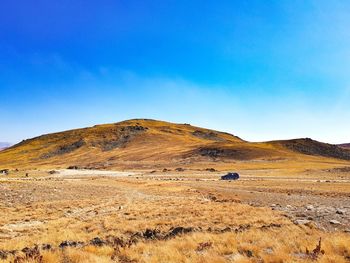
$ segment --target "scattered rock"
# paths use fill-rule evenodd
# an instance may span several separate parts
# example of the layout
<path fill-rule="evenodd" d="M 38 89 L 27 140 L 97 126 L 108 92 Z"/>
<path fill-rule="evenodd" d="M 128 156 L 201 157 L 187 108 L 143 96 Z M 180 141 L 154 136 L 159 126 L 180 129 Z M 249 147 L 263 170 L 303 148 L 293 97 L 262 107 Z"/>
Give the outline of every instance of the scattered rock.
<path fill-rule="evenodd" d="M 297 212 L 296 217 L 300 217 L 304 218 L 308 216 L 307 215 L 303 213 L 298 213 Z"/>
<path fill-rule="evenodd" d="M 338 221 L 333 219 L 334 220 L 330 220 L 329 223 L 333 225 L 340 225 L 342 224 Z"/>
<path fill-rule="evenodd" d="M 251 225 L 249 224 L 245 224 L 241 225 L 237 228 L 235 229 L 235 233 L 240 233 L 245 231 L 251 228 Z"/>
<path fill-rule="evenodd" d="M 64 241 L 60 243 L 59 248 L 64 249 L 62 248 L 69 247 L 75 247 L 84 245 L 84 243 L 83 242 L 69 241 Z"/>
<path fill-rule="evenodd" d="M 217 197 L 213 195 L 210 194 L 206 197 L 210 200 L 213 201 L 217 201 Z"/>
<path fill-rule="evenodd" d="M 42 250 L 51 250 L 52 249 L 52 245 L 50 244 L 42 244 L 41 247 Z"/>
<path fill-rule="evenodd" d="M 182 172 L 186 170 L 185 169 L 180 167 L 181 168 L 178 168 L 174 169 L 178 172 Z"/>
<path fill-rule="evenodd" d="M 274 252 L 272 248 L 265 248 L 264 251 L 266 254 L 273 254 Z"/>
<path fill-rule="evenodd" d="M 146 239 L 155 239 L 159 237 L 159 235 L 160 231 L 156 229 L 146 229 L 144 233 L 143 232 L 143 237 Z"/>
<path fill-rule="evenodd" d="M 206 168 L 206 171 L 211 172 L 216 172 L 217 170 L 213 168 Z"/>
<path fill-rule="evenodd" d="M 166 236 L 164 237 L 166 238 L 170 238 L 175 236 L 181 234 L 189 233 L 194 231 L 194 228 L 190 227 L 177 227 L 170 229 L 170 230 Z"/>
<path fill-rule="evenodd" d="M 229 227 L 227 227 L 219 231 L 222 233 L 229 232 L 230 232 L 233 230 Z"/>
<path fill-rule="evenodd" d="M 314 206 L 312 205 L 307 205 L 306 208 L 308 210 L 314 210 Z"/>
<path fill-rule="evenodd" d="M 298 219 L 294 221 L 294 224 L 299 225 L 308 225 L 312 222 L 310 220 L 304 219 Z"/>
<path fill-rule="evenodd" d="M 93 238 L 95 239 L 90 240 L 90 244 L 96 246 L 100 246 L 107 245 L 105 244 L 107 243 L 98 237 Z"/>
<path fill-rule="evenodd" d="M 76 170 L 80 168 L 77 166 L 70 166 L 66 168 L 69 169 Z"/>
<path fill-rule="evenodd" d="M 345 210 L 341 209 L 336 209 L 336 214 L 344 215 L 345 214 Z"/>

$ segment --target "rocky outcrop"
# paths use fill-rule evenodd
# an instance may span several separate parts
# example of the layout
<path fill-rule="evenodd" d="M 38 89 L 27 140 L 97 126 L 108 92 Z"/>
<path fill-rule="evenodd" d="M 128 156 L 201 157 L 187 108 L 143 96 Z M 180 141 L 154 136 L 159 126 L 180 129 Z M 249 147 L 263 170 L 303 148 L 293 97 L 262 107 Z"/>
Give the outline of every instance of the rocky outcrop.
<path fill-rule="evenodd" d="M 291 150 L 297 152 L 308 155 L 315 155 L 319 156 L 335 158 L 339 159 L 350 160 L 350 150 L 345 149 L 340 147 L 336 145 L 329 144 L 316 141 L 309 138 L 303 139 L 297 139 L 285 141 L 277 141 L 272 143 L 279 143 Z"/>
<path fill-rule="evenodd" d="M 207 132 L 199 130 L 195 130 L 192 134 L 194 136 L 203 139 L 215 141 L 226 141 L 222 138 L 216 133 L 212 131 L 207 131 Z"/>
<path fill-rule="evenodd" d="M 136 126 L 126 126 L 116 130 L 112 131 L 113 135 L 111 139 L 104 138 L 92 144 L 95 146 L 99 147 L 104 151 L 110 151 L 117 148 L 125 147 L 135 136 L 148 130 L 148 129 L 149 128 L 138 125 L 134 125 Z"/>
<path fill-rule="evenodd" d="M 60 155 L 66 154 L 74 151 L 78 149 L 86 144 L 84 140 L 81 139 L 77 141 L 70 144 L 67 144 L 59 147 L 53 151 L 45 154 L 41 155 L 41 158 L 44 159 L 50 158 L 55 156 Z"/>

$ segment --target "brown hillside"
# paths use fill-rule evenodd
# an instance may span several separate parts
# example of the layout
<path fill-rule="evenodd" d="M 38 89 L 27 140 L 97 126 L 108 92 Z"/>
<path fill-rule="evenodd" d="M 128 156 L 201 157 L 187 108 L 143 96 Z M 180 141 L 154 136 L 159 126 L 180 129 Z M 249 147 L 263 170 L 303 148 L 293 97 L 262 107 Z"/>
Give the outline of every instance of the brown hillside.
<path fill-rule="evenodd" d="M 272 162 L 288 160 L 317 160 L 321 157 L 350 160 L 350 151 L 334 146 L 306 139 L 261 143 L 253 143 L 247 142 L 234 135 L 184 124 L 176 124 L 160 121 L 141 119 L 136 119 L 113 124 L 97 125 L 93 127 L 73 130 L 45 135 L 26 140 L 5 150 L 0 153 L 0 168 L 29 167 L 58 167 L 65 168 L 69 166 L 77 166 L 83 168 L 135 169 L 163 167 L 192 167 L 200 163 L 212 165 L 253 162 Z"/>
<path fill-rule="evenodd" d="M 271 142 L 272 144 L 276 144 L 296 152 L 308 155 L 321 156 L 325 157 L 341 159 L 346 160 L 350 160 L 350 151 L 342 148 L 336 145 L 329 144 L 316 141 L 309 138 L 305 138 L 301 139 L 297 139 Z"/>

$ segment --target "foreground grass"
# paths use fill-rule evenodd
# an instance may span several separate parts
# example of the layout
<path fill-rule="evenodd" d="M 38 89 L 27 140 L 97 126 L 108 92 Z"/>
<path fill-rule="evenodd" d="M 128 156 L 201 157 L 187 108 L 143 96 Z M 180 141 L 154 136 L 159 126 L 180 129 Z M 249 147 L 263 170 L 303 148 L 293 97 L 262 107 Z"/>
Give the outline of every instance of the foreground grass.
<path fill-rule="evenodd" d="M 110 179 L 81 178 L 76 179 L 9 181 L 1 183 L 0 206 L 3 215 L 0 219 L 0 250 L 6 251 L 15 250 L 19 251 L 15 256 L 10 255 L 0 262 L 11 262 L 17 258 L 17 262 L 103 262 L 302 262 L 307 261 L 330 262 L 350 262 L 350 234 L 340 232 L 325 232 L 318 229 L 312 224 L 297 226 L 284 214 L 267 208 L 258 208 L 239 203 L 239 199 L 218 196 L 214 198 L 216 191 L 214 183 L 211 195 L 207 195 L 182 182 L 166 182 L 142 179 Z M 134 242 L 117 244 L 107 243 L 92 246 L 91 240 L 96 237 L 105 240 L 111 237 Z M 25 252 L 19 252 L 26 247 L 33 248 L 36 244 L 40 246 L 39 257 L 25 257 Z M 191 228 L 191 232 L 179 234 L 164 238 L 175 227 Z M 313 251 L 321 237 L 322 241 L 321 249 L 324 251 L 314 256 L 306 253 L 306 249 Z M 76 247 L 58 247 L 64 241 L 83 242 Z M 158 231 L 159 235 L 144 237 L 145 230 Z M 50 244 L 51 249 L 45 250 L 41 249 L 43 244 Z"/>
<path fill-rule="evenodd" d="M 263 231 L 254 229 L 249 231 L 236 234 L 232 233 L 215 234 L 205 233 L 196 233 L 182 236 L 166 241 L 154 241 L 140 242 L 130 247 L 116 249 L 115 247 L 109 246 L 104 246 L 98 247 L 89 245 L 82 248 L 69 248 L 42 252 L 42 262 L 47 262 L 51 263 L 56 262 L 303 262 L 307 261 L 328 262 L 348 262 L 350 254 L 350 237 L 343 234 L 334 234 L 330 236 L 326 234 L 311 230 L 301 229 L 297 229 L 293 227 L 288 227 L 283 229 Z M 315 257 L 305 254 L 306 247 L 311 250 L 316 247 L 318 236 L 323 237 L 322 249 L 324 250 L 324 254 L 320 254 Z M 202 248 L 204 243 L 209 245 Z"/>

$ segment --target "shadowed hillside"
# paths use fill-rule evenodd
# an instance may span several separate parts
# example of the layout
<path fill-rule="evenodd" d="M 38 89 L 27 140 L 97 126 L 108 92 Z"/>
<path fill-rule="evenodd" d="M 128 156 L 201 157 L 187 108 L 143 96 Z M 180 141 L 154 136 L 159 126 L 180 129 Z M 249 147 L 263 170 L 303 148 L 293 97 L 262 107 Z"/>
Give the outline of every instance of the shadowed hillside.
<path fill-rule="evenodd" d="M 5 150 L 0 153 L 0 167 L 26 167 L 30 166 L 59 167 L 77 166 L 83 168 L 122 168 L 135 169 L 180 166 L 189 167 L 201 163 L 213 164 L 241 162 L 266 162 L 286 160 L 313 159 L 323 157 L 350 160 L 350 151 L 339 147 L 314 141 L 310 139 L 302 139 L 261 143 L 250 143 L 230 134 L 192 126 L 188 124 L 176 124 L 160 121 L 141 119 L 136 119 L 113 124 L 97 125 L 93 127 L 73 130 L 45 135 L 26 140 Z"/>
<path fill-rule="evenodd" d="M 339 159 L 350 160 L 350 151 L 339 146 L 320 142 L 313 140 L 309 138 L 305 138 L 301 139 L 297 139 L 280 141 L 271 142 L 272 144 L 276 144 L 296 152 L 308 155 L 320 156 Z"/>

